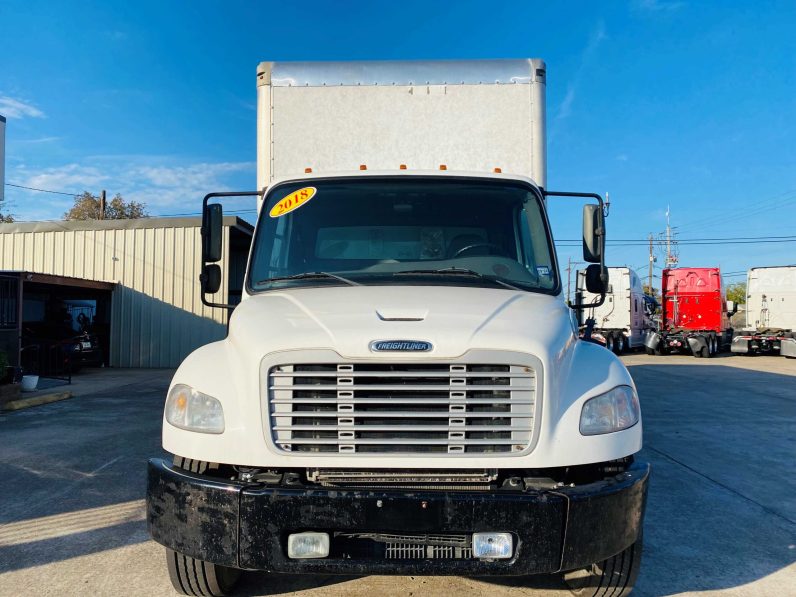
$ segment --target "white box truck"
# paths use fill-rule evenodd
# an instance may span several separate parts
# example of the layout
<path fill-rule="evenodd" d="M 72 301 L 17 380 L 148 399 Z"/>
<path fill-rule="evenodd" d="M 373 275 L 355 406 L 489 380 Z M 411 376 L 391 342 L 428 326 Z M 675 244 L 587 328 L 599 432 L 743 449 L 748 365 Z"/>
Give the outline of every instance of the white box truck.
<path fill-rule="evenodd" d="M 545 64 L 538 59 L 446 62 L 261 63 L 258 70 L 258 188 L 259 214 L 247 269 L 243 299 L 231 314 L 227 339 L 198 348 L 179 366 L 166 396 L 162 441 L 173 460 L 151 459 L 148 470 L 148 529 L 165 548 L 173 587 L 186 594 L 219 595 L 231 591 L 241 569 L 293 574 L 525 575 L 543 573 L 562 574 L 581 595 L 627 594 L 638 572 L 649 465 L 636 457 L 642 446 L 641 414 L 634 382 L 617 357 L 597 345 L 579 340 L 576 315 L 565 303 L 546 210 L 550 197 L 584 198 L 583 219 L 587 290 L 602 297 L 606 287 L 604 203 L 597 194 L 548 191 L 545 174 Z M 206 304 L 224 307 L 214 297 L 221 283 L 222 198 L 246 193 L 210 193 L 203 202 L 202 295 Z"/>
<path fill-rule="evenodd" d="M 731 352 L 738 354 L 765 354 L 777 353 L 790 358 L 796 358 L 796 266 L 786 266 L 757 267 L 749 269 L 747 277 L 746 325 L 743 330 L 737 331 L 732 339 Z"/>
<path fill-rule="evenodd" d="M 586 325 L 589 318 L 594 321 L 591 333 L 591 337 L 601 342 L 610 350 L 620 355 L 625 351 L 643 347 L 646 332 L 655 328 L 652 318 L 654 314 L 654 299 L 645 295 L 640 278 L 633 269 L 626 267 L 608 267 L 608 286 L 604 302 L 600 300 L 600 295 L 588 292 L 586 288 L 586 270 L 577 271 L 576 301 L 586 304 L 601 302 L 599 306 L 578 311 L 579 323 L 583 329 Z"/>

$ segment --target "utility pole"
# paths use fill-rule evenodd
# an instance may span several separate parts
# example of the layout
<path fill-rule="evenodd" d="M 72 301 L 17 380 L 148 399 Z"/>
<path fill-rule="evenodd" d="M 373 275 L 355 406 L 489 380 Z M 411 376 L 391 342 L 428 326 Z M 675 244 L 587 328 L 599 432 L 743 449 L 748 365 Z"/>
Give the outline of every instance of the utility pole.
<path fill-rule="evenodd" d="M 104 221 L 106 210 L 106 191 L 103 189 L 100 194 L 99 207 L 99 219 Z"/>
<path fill-rule="evenodd" d="M 648 291 L 654 295 L 652 284 L 653 282 L 653 271 L 654 263 L 655 259 L 653 251 L 653 236 L 650 232 L 649 239 L 649 272 Z"/>
<path fill-rule="evenodd" d="M 677 255 L 673 252 L 672 247 L 677 245 L 677 241 L 673 237 L 672 230 L 670 224 L 670 211 L 669 206 L 667 206 L 666 219 L 667 217 L 666 236 L 666 267 L 669 268 L 676 266 L 678 262 Z"/>
<path fill-rule="evenodd" d="M 570 291 L 571 289 L 571 270 L 572 264 L 571 255 L 568 258 L 567 275 L 568 273 L 567 290 L 567 305 L 571 304 L 570 296 L 571 297 Z"/>

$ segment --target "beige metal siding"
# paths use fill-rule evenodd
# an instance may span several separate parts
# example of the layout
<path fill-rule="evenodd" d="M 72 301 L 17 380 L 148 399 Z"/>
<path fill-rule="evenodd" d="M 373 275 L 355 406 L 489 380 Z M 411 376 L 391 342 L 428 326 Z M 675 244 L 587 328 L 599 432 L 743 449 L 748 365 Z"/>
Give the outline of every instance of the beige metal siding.
<path fill-rule="evenodd" d="M 151 227 L 147 227 L 145 219 L 122 224 L 90 222 L 82 230 L 77 222 L 0 225 L 0 270 L 19 270 L 89 279 L 117 283 L 112 302 L 110 355 L 112 367 L 176 367 L 184 357 L 199 346 L 224 337 L 227 317 L 226 310 L 205 307 L 201 302 L 199 281 L 201 240 L 198 220 L 174 220 L 173 226 L 153 218 Z M 225 226 L 224 254 L 221 262 L 224 278 L 222 288 L 214 298 L 216 302 L 226 302 L 230 228 Z"/>

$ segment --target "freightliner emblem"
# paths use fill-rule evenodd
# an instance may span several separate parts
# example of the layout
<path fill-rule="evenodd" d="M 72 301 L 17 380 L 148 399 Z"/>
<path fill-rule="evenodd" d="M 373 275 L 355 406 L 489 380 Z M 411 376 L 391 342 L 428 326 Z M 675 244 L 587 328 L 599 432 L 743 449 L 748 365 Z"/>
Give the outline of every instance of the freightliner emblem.
<path fill-rule="evenodd" d="M 411 340 L 380 340 L 371 342 L 370 346 L 370 350 L 374 352 L 402 351 L 405 352 L 419 352 L 430 351 L 433 347 L 431 342 Z"/>

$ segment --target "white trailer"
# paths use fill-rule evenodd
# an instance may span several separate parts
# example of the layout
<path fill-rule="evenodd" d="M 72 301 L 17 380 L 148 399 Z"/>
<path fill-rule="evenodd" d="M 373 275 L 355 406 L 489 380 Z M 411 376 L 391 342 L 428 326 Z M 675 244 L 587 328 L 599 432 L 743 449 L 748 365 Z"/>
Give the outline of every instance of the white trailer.
<path fill-rule="evenodd" d="M 617 357 L 592 343 L 580 341 L 574 311 L 565 303 L 545 202 L 552 196 L 583 199 L 584 260 L 590 263 L 584 286 L 603 300 L 608 280 L 603 258 L 605 237 L 604 202 L 597 194 L 546 190 L 544 100 L 546 70 L 541 59 L 443 62 L 262 63 L 258 69 L 258 190 L 249 193 L 261 202 L 242 298 L 230 316 L 228 338 L 199 348 L 180 365 L 167 392 L 163 421 L 163 446 L 174 460 L 150 459 L 147 498 L 149 529 L 154 539 L 165 546 L 170 577 L 178 592 L 218 596 L 231 590 L 241 569 L 288 573 L 524 575 L 559 573 L 582 595 L 628 594 L 638 573 L 649 465 L 635 457 L 642 446 L 641 413 L 633 380 Z M 216 200 L 236 193 L 213 193 L 203 203 L 202 301 L 215 307 L 221 280 L 222 206 Z"/>
<path fill-rule="evenodd" d="M 791 358 L 796 357 L 796 265 L 786 266 L 757 267 L 749 269 L 747 281 L 746 322 L 744 329 L 736 332 L 734 336 L 731 349 L 733 353 L 745 354 L 778 353 Z"/>
<path fill-rule="evenodd" d="M 641 280 L 634 270 L 628 267 L 608 267 L 609 279 L 605 300 L 599 306 L 579 311 L 579 322 L 582 327 L 590 317 L 594 322 L 592 337 L 603 342 L 608 349 L 618 354 L 628 349 L 634 349 L 643 347 L 646 332 L 654 328 L 648 300 L 644 292 Z M 587 304 L 598 301 L 599 295 L 589 293 L 585 286 L 586 280 L 585 269 L 577 272 L 577 283 L 578 301 Z"/>

